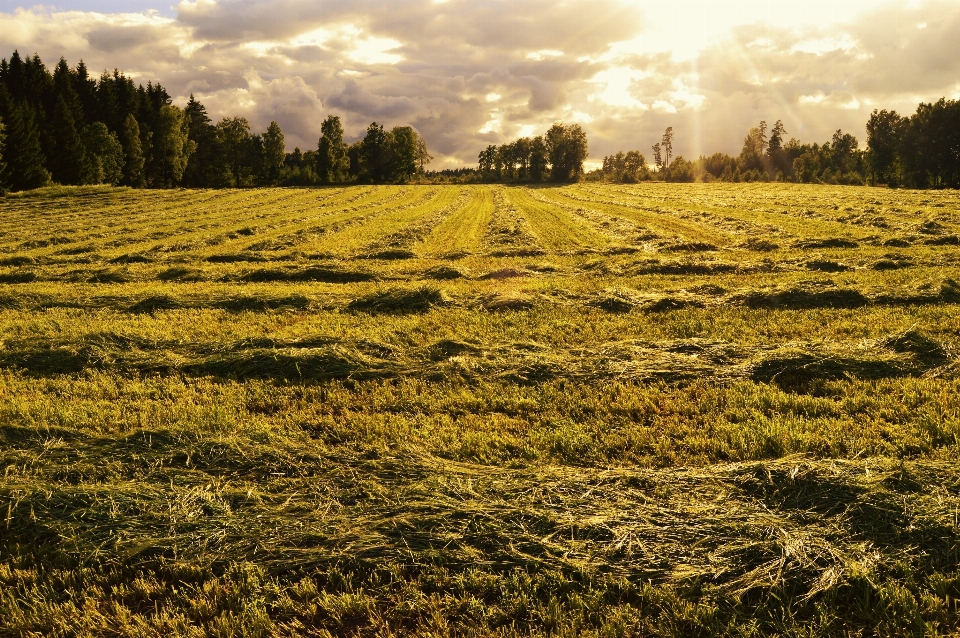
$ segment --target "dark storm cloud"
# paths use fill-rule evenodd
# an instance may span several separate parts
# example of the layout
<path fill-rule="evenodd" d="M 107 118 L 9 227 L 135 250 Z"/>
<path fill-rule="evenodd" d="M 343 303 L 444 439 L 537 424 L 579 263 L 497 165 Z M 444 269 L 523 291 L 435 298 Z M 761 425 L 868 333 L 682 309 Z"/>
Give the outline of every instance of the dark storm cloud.
<path fill-rule="evenodd" d="M 648 150 L 667 126 L 675 127 L 677 150 L 688 156 L 720 150 L 737 153 L 750 126 L 782 119 L 790 133 L 806 141 L 825 141 L 837 127 L 863 138 L 863 125 L 872 108 L 892 108 L 912 113 L 918 101 L 960 96 L 960 3 L 954 0 L 884 5 L 847 24 L 785 28 L 752 23 L 735 28 L 689 60 L 619 44 L 645 34 L 646 23 L 637 3 L 617 0 L 545 1 L 327 0 L 323 1 L 200 0 L 180 3 L 175 20 L 155 14 L 98 14 L 24 9 L 1 17 L 0 46 L 5 52 L 38 53 L 50 66 L 63 54 L 73 65 L 82 57 L 93 71 L 118 67 L 140 81 L 159 79 L 181 105 L 192 91 L 213 116 L 246 115 L 256 130 L 264 130 L 272 119 L 280 122 L 290 146 L 314 147 L 322 119 L 328 112 L 342 116 L 348 138 L 357 139 L 373 119 L 387 126 L 413 124 L 426 137 L 439 166 L 472 163 L 485 145 L 544 130 L 556 119 L 579 122 L 588 133 L 593 159 L 621 149 Z"/>

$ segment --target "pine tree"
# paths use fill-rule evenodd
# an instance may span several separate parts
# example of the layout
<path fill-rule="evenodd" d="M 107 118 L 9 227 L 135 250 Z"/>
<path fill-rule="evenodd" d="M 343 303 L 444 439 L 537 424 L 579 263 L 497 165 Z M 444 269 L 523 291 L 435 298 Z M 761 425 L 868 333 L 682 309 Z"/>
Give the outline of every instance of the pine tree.
<path fill-rule="evenodd" d="M 47 185 L 50 180 L 50 174 L 44 167 L 44 157 L 41 150 L 39 132 L 32 108 L 24 102 L 10 109 L 10 119 L 5 148 L 4 159 L 7 164 L 11 189 L 15 191 L 37 188 Z"/>
<path fill-rule="evenodd" d="M 216 130 L 211 121 L 203 104 L 196 100 L 191 93 L 189 101 L 184 111 L 189 118 L 189 139 L 196 144 L 195 152 L 190 156 L 184 175 L 184 183 L 189 186 L 196 187 L 219 186 L 221 180 L 217 179 L 216 168 L 216 158 L 218 150 L 216 139 Z"/>
<path fill-rule="evenodd" d="M 0 118 L 0 195 L 4 195 L 8 188 L 6 165 L 4 160 L 6 136 L 5 129 L 2 118 Z"/>
<path fill-rule="evenodd" d="M 83 144 L 72 113 L 63 96 L 59 95 L 50 129 L 50 134 L 53 140 L 51 147 L 51 155 L 48 159 L 48 165 L 51 169 L 53 180 L 62 184 L 80 184 L 90 180 L 87 174 L 88 169 Z"/>
<path fill-rule="evenodd" d="M 141 145 L 139 125 L 133 114 L 128 114 L 124 123 L 123 132 L 123 140 L 124 162 L 122 183 L 135 188 L 142 188 L 144 184 L 144 159 Z"/>

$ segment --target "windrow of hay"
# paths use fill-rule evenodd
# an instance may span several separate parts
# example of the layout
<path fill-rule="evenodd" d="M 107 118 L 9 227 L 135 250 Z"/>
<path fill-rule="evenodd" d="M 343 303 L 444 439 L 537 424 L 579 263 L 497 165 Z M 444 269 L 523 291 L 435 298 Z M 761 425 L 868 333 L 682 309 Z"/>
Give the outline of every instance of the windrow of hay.
<path fill-rule="evenodd" d="M 446 295 L 438 288 L 426 284 L 412 289 L 402 288 L 394 288 L 382 289 L 351 301 L 347 306 L 348 310 L 364 312 L 372 314 L 385 313 L 400 314 L 425 312 L 436 306 L 443 305 L 449 301 Z"/>
<path fill-rule="evenodd" d="M 554 348 L 528 343 L 477 344 L 453 350 L 448 357 L 441 356 L 452 342 L 442 341 L 422 348 L 397 351 L 383 345 L 318 336 L 309 339 L 245 341 L 226 348 L 204 343 L 156 342 L 108 333 L 95 333 L 73 344 L 35 338 L 7 342 L 0 354 L 0 367 L 25 370 L 35 374 L 77 373 L 89 368 L 134 373 L 165 373 L 179 371 L 197 375 L 288 380 L 396 377 L 402 375 L 427 379 L 475 379 L 497 377 L 530 380 L 560 379 L 680 382 L 709 377 L 724 380 L 745 378 L 805 393 L 819 382 L 843 379 L 878 379 L 929 375 L 956 376 L 956 355 L 929 336 L 914 330 L 869 343 L 800 342 L 771 347 L 747 347 L 728 342 L 693 339 L 652 343 L 633 340 L 605 343 L 592 347 Z M 383 291 L 370 296 L 357 311 L 376 313 L 420 313 L 444 301 L 434 288 L 412 291 Z M 535 308 L 534 297 L 497 294 L 480 299 L 481 307 L 490 312 L 519 311 Z M 608 303 L 632 304 L 630 296 L 611 294 Z M 641 299 L 651 313 L 662 310 Z M 681 303 L 674 299 L 655 303 Z"/>

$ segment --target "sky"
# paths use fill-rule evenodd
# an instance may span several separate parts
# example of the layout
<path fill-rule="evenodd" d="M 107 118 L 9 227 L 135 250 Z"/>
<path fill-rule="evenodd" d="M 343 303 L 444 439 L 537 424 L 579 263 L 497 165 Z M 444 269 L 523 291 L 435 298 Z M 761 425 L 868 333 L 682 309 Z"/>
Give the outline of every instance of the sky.
<path fill-rule="evenodd" d="M 740 0 L 270 0 L 124 0 L 61 0 L 46 4 L 0 0 L 0 56 L 38 54 L 51 69 L 62 55 L 72 67 L 82 58 L 92 72 L 117 68 L 138 82 L 159 81 L 181 107 L 193 93 L 213 118 L 241 115 L 259 132 L 275 119 L 284 131 L 288 147 L 316 148 L 322 120 L 329 114 L 341 116 L 348 141 L 360 138 L 372 120 L 387 126 L 412 125 L 426 138 L 436 169 L 474 165 L 482 148 L 543 132 L 555 121 L 580 124 L 588 134 L 591 168 L 609 153 L 638 149 L 648 157 L 667 126 L 674 127 L 674 152 L 689 158 L 721 151 L 737 155 L 751 126 L 783 120 L 789 137 L 823 144 L 839 128 L 865 142 L 865 123 L 874 108 L 913 113 L 920 102 L 960 98 L 960 0 Z"/>

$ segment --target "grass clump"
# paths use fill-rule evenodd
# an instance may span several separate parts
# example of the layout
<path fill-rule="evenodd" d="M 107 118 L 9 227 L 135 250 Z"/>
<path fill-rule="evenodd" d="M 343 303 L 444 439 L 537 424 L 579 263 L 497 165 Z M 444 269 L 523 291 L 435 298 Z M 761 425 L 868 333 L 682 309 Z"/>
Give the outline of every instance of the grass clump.
<path fill-rule="evenodd" d="M 410 289 L 404 288 L 394 288 L 382 289 L 353 300 L 348 304 L 347 309 L 372 314 L 386 313 L 390 314 L 423 313 L 433 308 L 448 303 L 448 299 L 441 289 L 427 285 Z"/>

